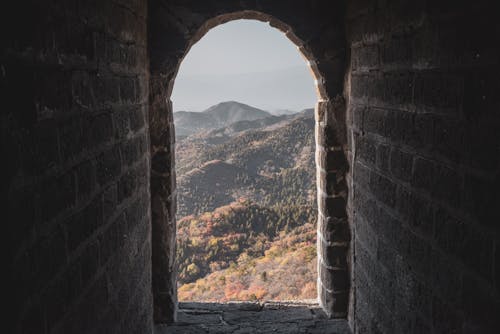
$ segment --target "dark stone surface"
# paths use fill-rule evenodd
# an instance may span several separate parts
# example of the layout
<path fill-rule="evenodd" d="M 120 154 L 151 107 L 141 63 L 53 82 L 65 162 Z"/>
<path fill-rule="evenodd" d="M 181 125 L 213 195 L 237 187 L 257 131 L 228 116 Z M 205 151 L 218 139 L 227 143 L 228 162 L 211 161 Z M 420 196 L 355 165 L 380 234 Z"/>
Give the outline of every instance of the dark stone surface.
<path fill-rule="evenodd" d="M 133 150 L 124 148 L 148 137 L 146 123 L 147 101 L 142 97 L 147 96 L 148 60 L 146 56 L 146 3 L 139 1 L 101 2 L 46 1 L 42 3 L 2 4 L 2 48 L 0 54 L 2 99 L 5 103 L 1 117 L 2 147 L 9 146 L 12 153 L 5 163 L 10 171 L 2 189 L 2 198 L 16 198 L 16 205 L 10 204 L 6 221 L 17 228 L 8 229 L 9 251 L 8 274 L 12 313 L 5 333 L 132 333 L 134 327 L 145 333 L 152 325 L 150 251 L 149 169 L 147 149 Z M 125 318 L 135 324 L 128 330 L 121 330 Z M 134 204 L 142 198 L 146 199 L 146 208 Z M 117 116 L 123 115 L 123 123 Z"/>
<path fill-rule="evenodd" d="M 348 37 L 351 53 L 349 129 L 355 154 L 350 162 L 355 167 L 350 179 L 354 189 L 349 205 L 352 209 L 354 230 L 354 315 L 354 331 L 358 333 L 493 333 L 499 330 L 498 317 L 489 316 L 483 305 L 500 313 L 500 297 L 498 287 L 492 279 L 495 258 L 491 255 L 499 241 L 499 224 L 488 217 L 496 216 L 491 201 L 498 198 L 497 184 L 498 176 L 498 142 L 488 139 L 492 130 L 498 132 L 500 123 L 499 112 L 491 112 L 494 104 L 498 110 L 498 98 L 491 98 L 490 88 L 499 86 L 498 75 L 494 80 L 486 72 L 499 71 L 498 48 L 494 51 L 486 40 L 498 37 L 498 27 L 485 2 L 469 3 L 459 1 L 450 6 L 443 1 L 437 1 L 428 7 L 416 2 L 373 3 L 361 1 L 349 1 Z M 482 296 L 473 300 L 471 295 Z"/>
<path fill-rule="evenodd" d="M 319 306 L 312 302 L 284 302 L 248 303 L 244 302 L 238 303 L 180 303 L 180 307 L 177 322 L 170 325 L 156 325 L 155 334 L 174 333 L 281 333 L 296 333 L 346 334 L 351 333 L 347 320 L 328 319 Z"/>
<path fill-rule="evenodd" d="M 0 13 L 0 87 L 3 170 L 2 197 L 8 263 L 7 268 L 8 333 L 152 333 L 154 311 L 156 322 L 173 322 L 176 310 L 174 133 L 169 96 L 176 71 L 187 49 L 212 27 L 234 19 L 244 18 L 268 21 L 290 38 L 309 61 L 318 84 L 319 101 L 316 109 L 319 210 L 319 234 L 326 245 L 320 253 L 324 266 L 319 284 L 319 302 L 329 317 L 348 317 L 355 333 L 496 333 L 500 327 L 499 254 L 500 146 L 498 20 L 491 4 L 486 1 L 285 1 L 225 1 L 109 0 L 97 1 L 56 1 L 6 2 Z M 325 332 L 341 322 L 312 318 L 281 325 L 264 321 L 262 331 L 289 332 Z M 233 325 L 213 324 L 229 331 L 242 330 L 235 320 Z M 206 332 L 200 324 L 188 330 Z M 187 326 L 172 326 L 181 333 Z"/>

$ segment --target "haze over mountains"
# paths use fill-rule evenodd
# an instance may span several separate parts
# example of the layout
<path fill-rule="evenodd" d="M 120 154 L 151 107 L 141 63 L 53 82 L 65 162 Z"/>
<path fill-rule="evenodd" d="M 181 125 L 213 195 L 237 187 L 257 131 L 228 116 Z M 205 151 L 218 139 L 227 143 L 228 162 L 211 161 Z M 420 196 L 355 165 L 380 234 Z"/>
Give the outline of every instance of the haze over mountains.
<path fill-rule="evenodd" d="M 177 142 L 176 146 L 178 243 L 177 252 L 179 267 L 179 300 L 201 300 L 210 301 L 314 298 L 316 293 L 315 286 L 316 264 L 315 249 L 315 233 L 316 210 L 314 157 L 314 116 L 311 108 L 291 115 L 274 116 L 265 111 L 237 102 L 231 101 L 218 104 L 201 113 L 175 113 Z M 184 135 L 179 134 L 180 128 Z"/>
<path fill-rule="evenodd" d="M 271 70 L 242 73 L 198 74 L 194 74 L 179 76 L 175 81 L 172 99 L 175 110 L 202 111 L 208 106 L 230 99 L 244 103 L 275 113 L 280 110 L 301 110 L 312 107 L 316 100 L 316 95 L 313 77 L 307 68 L 302 65 Z"/>

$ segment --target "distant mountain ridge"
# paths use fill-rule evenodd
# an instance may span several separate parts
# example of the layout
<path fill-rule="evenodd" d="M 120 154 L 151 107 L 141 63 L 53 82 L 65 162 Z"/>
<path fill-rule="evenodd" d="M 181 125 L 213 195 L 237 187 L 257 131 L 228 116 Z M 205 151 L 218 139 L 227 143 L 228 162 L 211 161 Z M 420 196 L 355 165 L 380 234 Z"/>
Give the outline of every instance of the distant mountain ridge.
<path fill-rule="evenodd" d="M 269 112 L 235 101 L 228 101 L 226 102 L 222 102 L 207 109 L 201 112 L 179 111 L 174 113 L 174 123 L 177 137 L 182 137 L 191 135 L 200 131 L 221 128 L 240 121 L 251 121 L 259 119 L 263 119 L 272 116 Z"/>
<path fill-rule="evenodd" d="M 293 189 L 287 184 L 293 181 L 295 189 L 314 191 L 314 116 L 311 108 L 292 115 L 274 116 L 250 121 L 240 121 L 223 128 L 203 131 L 197 134 L 178 140 L 176 147 L 178 199 L 178 218 L 188 214 L 199 214 L 206 211 L 211 211 L 222 205 L 228 204 L 242 196 L 267 205 L 271 205 L 293 197 L 295 201 L 306 203 L 311 198 L 308 191 L 301 191 L 299 195 L 293 195 Z"/>
<path fill-rule="evenodd" d="M 223 126 L 231 124 L 238 121 L 247 120 L 254 120 L 264 118 L 271 116 L 269 112 L 235 101 L 229 101 L 227 102 L 223 102 L 213 106 L 204 111 L 204 113 L 211 115 Z"/>

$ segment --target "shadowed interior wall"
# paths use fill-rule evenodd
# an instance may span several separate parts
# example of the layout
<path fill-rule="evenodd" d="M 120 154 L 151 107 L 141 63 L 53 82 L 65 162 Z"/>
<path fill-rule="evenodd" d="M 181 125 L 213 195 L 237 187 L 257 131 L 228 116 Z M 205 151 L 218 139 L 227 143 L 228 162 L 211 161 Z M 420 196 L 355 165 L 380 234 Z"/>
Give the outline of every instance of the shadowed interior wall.
<path fill-rule="evenodd" d="M 149 140 L 147 114 L 148 94 L 146 36 L 147 7 L 145 1 L 33 1 L 2 4 L 0 74 L 2 146 L 4 174 L 2 178 L 2 202 L 7 208 L 1 221 L 9 226 L 5 240 L 9 262 L 6 274 L 10 280 L 8 287 L 12 300 L 8 304 L 13 316 L 5 323 L 4 333 L 151 333 L 152 324 L 151 263 L 149 176 Z"/>
<path fill-rule="evenodd" d="M 152 333 L 154 296 L 156 321 L 172 321 L 175 309 L 175 273 L 173 266 L 175 196 L 172 109 L 169 97 L 177 67 L 192 43 L 211 27 L 204 25 L 250 15 L 276 19 L 277 29 L 294 31 L 288 35 L 307 56 L 320 83 L 322 100 L 317 107 L 317 154 L 320 219 L 320 282 L 324 288 L 319 300 L 332 315 L 345 316 L 349 288 L 349 320 L 356 333 L 498 333 L 500 265 L 499 196 L 500 182 L 499 21 L 489 1 L 345 1 L 315 0 L 310 1 L 218 0 L 197 1 L 183 0 L 106 0 L 98 1 L 54 0 L 2 3 L 1 18 L 0 89 L 3 168 L 2 189 L 7 263 L 9 319 L 5 325 L 7 333 Z M 353 248 L 346 247 L 350 228 Z M 340 275 L 324 275 L 330 271 L 340 271 Z"/>
<path fill-rule="evenodd" d="M 350 69 L 346 89 L 349 99 L 348 108 L 353 190 L 351 200 L 353 216 L 355 254 L 354 277 L 355 296 L 354 323 L 358 333 L 490 333 L 498 330 L 500 241 L 498 205 L 500 201 L 499 190 L 500 147 L 499 63 L 498 41 L 500 32 L 497 15 L 493 16 L 487 2 L 443 1 L 389 1 L 385 2 L 349 1 L 346 19 L 350 49 Z"/>

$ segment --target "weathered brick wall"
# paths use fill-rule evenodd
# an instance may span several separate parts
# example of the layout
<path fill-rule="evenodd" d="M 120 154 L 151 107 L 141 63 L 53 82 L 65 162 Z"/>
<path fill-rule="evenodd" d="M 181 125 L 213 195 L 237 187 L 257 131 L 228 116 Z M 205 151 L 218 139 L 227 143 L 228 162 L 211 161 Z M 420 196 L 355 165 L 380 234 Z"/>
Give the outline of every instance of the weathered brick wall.
<path fill-rule="evenodd" d="M 149 48 L 151 79 L 150 111 L 151 127 L 152 174 L 151 183 L 153 241 L 153 292 L 155 300 L 155 321 L 160 322 L 171 322 L 175 317 L 176 298 L 175 247 L 175 179 L 173 147 L 175 141 L 170 95 L 178 67 L 191 46 L 211 28 L 228 21 L 238 19 L 252 19 L 267 22 L 284 33 L 299 49 L 309 61 L 314 75 L 318 82 L 318 104 L 316 108 L 316 128 L 319 217 L 318 222 L 318 262 L 319 266 L 318 289 L 319 301 L 329 315 L 336 317 L 346 317 L 349 298 L 350 281 L 349 256 L 350 234 L 346 209 L 347 199 L 347 185 L 345 181 L 348 163 L 343 153 L 346 145 L 345 116 L 345 105 L 342 97 L 344 80 L 345 56 L 344 8 L 342 2 L 320 1 L 293 1 L 285 0 L 263 1 L 231 1 L 209 0 L 200 2 L 155 0 L 150 2 L 149 35 Z"/>
<path fill-rule="evenodd" d="M 149 173 L 149 140 L 147 116 L 148 92 L 146 42 L 146 1 L 93 1 L 48 1 L 13 2 L 8 6 L 2 5 L 0 73 L 3 183 L 2 190 L 4 239 L 9 261 L 3 272 L 11 281 L 4 285 L 12 299 L 7 301 L 13 316 L 2 325 L 4 333 L 151 333 L 152 319 Z"/>
<path fill-rule="evenodd" d="M 172 321 L 175 310 L 175 270 L 173 261 L 175 233 L 175 187 L 172 112 L 169 96 L 177 68 L 191 44 L 211 27 L 236 17 L 269 21 L 296 43 L 309 60 L 320 85 L 316 127 L 319 213 L 319 295 L 321 303 L 332 316 L 344 316 L 349 302 L 349 319 L 356 332 L 410 333 L 414 332 L 489 333 L 498 327 L 500 266 L 499 199 L 499 85 L 498 25 L 493 10 L 480 0 L 468 5 L 438 1 L 349 1 L 346 11 L 339 1 L 177 1 L 149 0 L 149 20 L 145 1 L 119 0 L 99 1 L 56 0 L 2 5 L 1 16 L 0 90 L 3 165 L 2 202 L 6 235 L 9 318 L 6 333 L 151 333 L 153 286 L 156 321 Z M 343 79 L 345 64 L 344 23 L 347 31 L 350 60 L 344 88 Z M 347 133 L 342 95 L 343 88 L 347 99 Z M 346 195 L 350 204 L 345 211 Z"/>
<path fill-rule="evenodd" d="M 431 1 L 350 1 L 346 19 L 350 49 L 350 66 L 346 89 L 349 99 L 348 115 L 351 173 L 350 209 L 353 216 L 354 234 L 354 325 L 357 333 L 489 333 L 498 330 L 500 266 L 499 197 L 500 130 L 498 20 L 490 15 L 492 9 L 477 0 L 465 6 L 459 2 Z"/>

